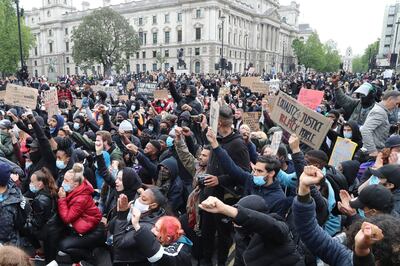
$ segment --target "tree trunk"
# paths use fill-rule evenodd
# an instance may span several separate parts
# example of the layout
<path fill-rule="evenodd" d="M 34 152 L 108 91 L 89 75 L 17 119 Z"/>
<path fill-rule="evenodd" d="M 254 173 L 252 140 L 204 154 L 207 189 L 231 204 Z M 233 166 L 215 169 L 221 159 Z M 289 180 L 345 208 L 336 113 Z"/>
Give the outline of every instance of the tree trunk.
<path fill-rule="evenodd" d="M 103 64 L 104 72 L 104 78 L 107 78 L 111 76 L 112 66 L 111 64 Z"/>

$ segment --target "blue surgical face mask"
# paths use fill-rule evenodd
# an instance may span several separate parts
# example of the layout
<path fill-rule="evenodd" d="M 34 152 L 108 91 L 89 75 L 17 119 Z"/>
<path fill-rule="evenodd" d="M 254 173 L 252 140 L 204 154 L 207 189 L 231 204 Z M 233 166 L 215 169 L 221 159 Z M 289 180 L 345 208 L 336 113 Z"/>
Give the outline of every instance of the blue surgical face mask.
<path fill-rule="evenodd" d="M 358 209 L 359 216 L 364 219 L 366 218 L 365 213 L 363 209 Z"/>
<path fill-rule="evenodd" d="M 34 184 L 30 183 L 29 188 L 32 193 L 36 193 L 40 190 L 37 188 L 36 187 Z"/>
<path fill-rule="evenodd" d="M 373 175 L 372 175 L 369 181 L 369 185 L 381 184 L 380 183 L 380 182 L 379 178 Z"/>
<path fill-rule="evenodd" d="M 28 169 L 33 163 L 29 161 L 25 162 L 25 169 Z"/>
<path fill-rule="evenodd" d="M 166 140 L 166 144 L 168 148 L 174 147 L 173 146 L 173 138 L 169 136 L 168 137 Z"/>
<path fill-rule="evenodd" d="M 0 203 L 4 201 L 6 199 L 4 195 L 0 193 Z"/>
<path fill-rule="evenodd" d="M 70 184 L 62 183 L 62 186 L 65 192 L 67 192 L 67 193 L 72 191 L 72 186 Z"/>
<path fill-rule="evenodd" d="M 327 172 L 327 171 L 325 167 L 321 170 L 323 174 L 325 177 Z"/>
<path fill-rule="evenodd" d="M 352 132 L 345 132 L 343 133 L 344 137 L 344 138 L 349 139 L 353 138 L 352 137 Z"/>
<path fill-rule="evenodd" d="M 131 109 L 130 107 L 131 111 L 135 112 L 134 111 L 136 110 L 136 106 L 135 105 L 131 105 Z"/>
<path fill-rule="evenodd" d="M 66 168 L 66 166 L 64 162 L 65 161 L 57 160 L 56 163 L 56 167 L 61 170 Z"/>
<path fill-rule="evenodd" d="M 74 122 L 76 123 L 73 124 L 73 128 L 76 130 L 78 130 L 80 127 L 79 123 Z"/>
<path fill-rule="evenodd" d="M 111 176 L 112 175 L 115 180 L 116 178 L 118 173 L 118 169 L 114 169 L 114 167 L 111 172 Z"/>
<path fill-rule="evenodd" d="M 264 186 L 266 183 L 267 182 L 263 179 L 266 177 L 262 176 L 253 176 L 253 183 L 258 186 Z"/>
<path fill-rule="evenodd" d="M 56 128 L 50 127 L 50 133 L 53 134 L 55 132 Z"/>

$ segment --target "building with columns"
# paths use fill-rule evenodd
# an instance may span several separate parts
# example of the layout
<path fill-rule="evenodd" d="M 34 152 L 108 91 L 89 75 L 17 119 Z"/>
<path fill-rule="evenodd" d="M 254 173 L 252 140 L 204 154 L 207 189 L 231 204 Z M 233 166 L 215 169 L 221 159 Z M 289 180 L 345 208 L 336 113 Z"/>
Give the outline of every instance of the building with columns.
<path fill-rule="evenodd" d="M 162 69 L 167 69 L 172 66 L 177 69 L 177 61 L 178 50 L 183 48 L 183 58 L 190 72 L 203 73 L 217 73 L 216 66 L 222 56 L 232 64 L 232 72 L 242 72 L 250 64 L 254 66 L 257 72 L 273 73 L 295 69 L 296 60 L 291 47 L 292 41 L 298 37 L 298 27 L 299 5 L 293 1 L 289 6 L 281 6 L 276 0 L 142 0 L 140 1 L 127 1 L 110 7 L 123 15 L 136 30 L 141 41 L 141 46 L 135 55 L 130 57 L 125 72 L 137 72 L 160 69 L 160 65 L 156 61 L 156 55 L 160 52 L 165 59 Z M 72 0 L 42 0 L 42 6 L 26 12 L 26 23 L 31 29 L 36 41 L 36 46 L 31 49 L 27 63 L 30 73 L 35 76 L 46 75 L 50 73 L 65 74 L 81 74 L 84 70 L 74 63 L 72 56 L 73 43 L 71 38 L 74 29 L 78 27 L 84 16 L 88 15 L 92 11 L 87 2 L 82 2 L 82 10 L 78 10 L 72 6 Z M 98 64 L 86 70 L 88 74 L 103 73 L 102 65 Z M 108 5 L 109 1 L 103 1 L 104 5 Z"/>
<path fill-rule="evenodd" d="M 352 66 L 353 54 L 351 46 L 350 48 L 349 46 L 346 50 L 345 54 L 342 58 L 343 68 L 344 71 L 352 72 Z"/>

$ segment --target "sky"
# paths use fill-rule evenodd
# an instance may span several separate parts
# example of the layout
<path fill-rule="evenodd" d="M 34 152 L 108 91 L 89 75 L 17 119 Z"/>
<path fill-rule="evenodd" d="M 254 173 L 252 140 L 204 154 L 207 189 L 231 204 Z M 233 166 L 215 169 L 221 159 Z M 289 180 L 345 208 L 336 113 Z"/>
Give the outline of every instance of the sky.
<path fill-rule="evenodd" d="M 339 50 L 343 55 L 348 46 L 353 48 L 353 54 L 362 54 L 368 45 L 380 38 L 382 29 L 383 18 L 385 6 L 396 2 L 396 0 L 296 0 L 300 5 L 300 23 L 308 23 L 313 29 L 317 31 L 323 43 L 330 39 L 334 40 L 338 45 Z M 34 7 L 39 8 L 42 4 L 42 0 L 20 0 L 22 7 L 28 10 Z M 91 9 L 102 5 L 103 0 L 87 0 L 90 4 Z M 82 0 L 73 0 L 73 5 L 80 9 Z M 293 0 L 279 0 L 280 4 L 284 5 L 289 4 Z M 123 2 L 125 0 L 111 0 L 111 4 L 115 4 Z"/>

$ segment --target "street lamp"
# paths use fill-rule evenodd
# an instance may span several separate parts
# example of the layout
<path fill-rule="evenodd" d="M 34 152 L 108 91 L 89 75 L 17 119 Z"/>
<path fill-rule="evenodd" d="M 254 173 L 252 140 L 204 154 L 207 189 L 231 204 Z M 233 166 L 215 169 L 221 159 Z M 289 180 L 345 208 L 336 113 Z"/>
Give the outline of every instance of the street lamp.
<path fill-rule="evenodd" d="M 220 65 L 220 71 L 222 75 L 223 73 L 223 71 L 225 67 L 224 60 L 224 22 L 226 18 L 223 14 L 220 18 L 222 22 L 222 30 L 221 34 L 222 40 L 221 52 Z"/>
<path fill-rule="evenodd" d="M 396 28 L 395 40 L 393 48 L 393 54 L 396 54 L 397 40 L 399 27 L 400 21 L 400 17 L 399 17 L 396 23 L 397 27 Z M 399 54 L 397 54 L 396 59 L 395 71 L 397 68 Z"/>
<path fill-rule="evenodd" d="M 162 44 L 160 44 L 160 58 L 159 56 L 160 64 L 160 72 L 162 72 L 162 65 L 163 61 L 162 58 L 163 60 L 162 55 Z"/>
<path fill-rule="evenodd" d="M 283 48 L 282 63 L 282 73 L 284 73 L 284 65 L 285 51 L 285 44 L 286 44 L 284 40 L 283 42 Z"/>
<path fill-rule="evenodd" d="M 24 86 L 25 84 L 25 80 L 27 77 L 28 73 L 24 63 L 23 57 L 22 44 L 21 30 L 20 19 L 20 13 L 19 4 L 19 0 L 15 0 L 17 12 L 18 33 L 19 43 L 20 62 L 21 64 L 20 76 L 24 76 L 21 79 Z"/>
<path fill-rule="evenodd" d="M 245 59 L 244 70 L 246 73 L 247 65 L 247 57 L 248 41 L 248 34 L 246 34 L 244 35 L 245 39 Z"/>

